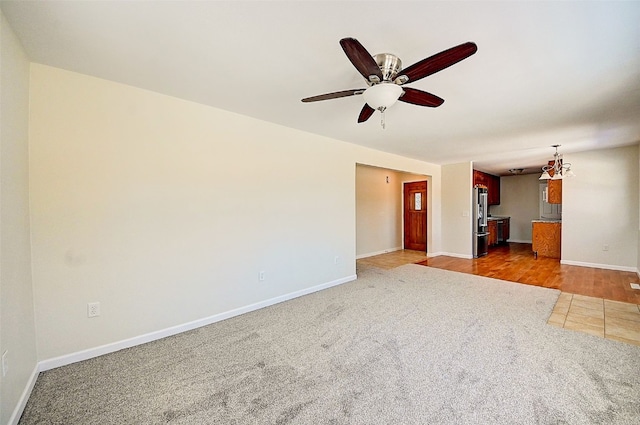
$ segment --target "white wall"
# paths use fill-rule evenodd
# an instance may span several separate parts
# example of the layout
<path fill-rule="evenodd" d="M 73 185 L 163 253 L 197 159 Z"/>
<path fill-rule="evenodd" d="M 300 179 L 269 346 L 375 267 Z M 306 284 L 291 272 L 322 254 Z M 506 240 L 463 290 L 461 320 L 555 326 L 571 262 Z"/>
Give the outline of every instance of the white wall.
<path fill-rule="evenodd" d="M 539 174 L 530 174 L 526 175 L 506 176 L 501 177 L 501 204 L 490 206 L 490 214 L 497 216 L 510 216 L 510 236 L 509 241 L 515 242 L 532 243 L 532 227 L 531 220 L 538 219 L 540 215 L 539 200 Z"/>
<path fill-rule="evenodd" d="M 31 119 L 30 123 L 33 272 L 39 360 L 48 360 L 205 318 L 309 288 L 355 277 L 355 163 L 361 163 L 432 176 L 433 227 L 440 229 L 440 166 L 434 165 L 356 146 L 127 86 L 32 63 L 31 78 Z M 86 318 L 86 303 L 101 302 L 102 316 L 90 319 Z M 432 238 L 433 249 L 439 249 L 440 236 L 438 231 Z M 259 271 L 265 271 L 266 281 L 258 282 Z"/>
<path fill-rule="evenodd" d="M 431 180 L 427 176 L 405 173 L 387 169 L 362 165 L 356 165 L 356 258 L 361 258 L 401 249 L 403 245 L 403 210 L 402 199 L 403 183 L 409 181 Z M 429 199 L 430 191 L 428 186 L 426 199 Z M 428 210 L 428 223 L 432 217 Z M 428 206 L 432 203 L 428 201 Z"/>
<path fill-rule="evenodd" d="M 563 212 L 562 235 L 562 263 L 636 271 L 638 264 L 639 193 L 638 158 L 638 145 L 618 148 L 598 150 L 564 155 L 565 162 L 570 162 L 577 177 L 563 180 Z M 604 245 L 608 245 L 608 251 L 603 250 Z"/>
<path fill-rule="evenodd" d="M 6 376 L 0 375 L 0 423 L 5 424 L 16 421 L 23 408 L 23 393 L 35 379 L 36 365 L 36 354 L 31 267 L 31 256 L 29 220 L 28 137 L 29 63 L 24 50 L 0 11 L 0 215 L 0 353 L 7 352 L 8 371 Z"/>
<path fill-rule="evenodd" d="M 473 164 L 469 162 L 456 164 L 442 165 L 442 254 L 466 258 L 472 258 L 473 254 L 472 238 L 473 228 L 472 222 L 473 218 L 472 208 Z"/>

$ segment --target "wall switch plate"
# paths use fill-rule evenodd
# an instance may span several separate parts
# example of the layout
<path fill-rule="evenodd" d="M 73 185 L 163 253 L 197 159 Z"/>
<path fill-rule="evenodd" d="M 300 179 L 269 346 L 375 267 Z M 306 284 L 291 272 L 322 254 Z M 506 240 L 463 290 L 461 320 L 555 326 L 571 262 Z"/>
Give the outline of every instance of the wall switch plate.
<path fill-rule="evenodd" d="M 340 258 L 339 256 L 335 256 L 334 259 L 334 264 L 336 264 L 336 266 L 339 262 L 339 258 Z"/>
<path fill-rule="evenodd" d="M 609 249 L 609 245 L 604 245 L 603 247 L 603 251 L 608 251 Z"/>
<path fill-rule="evenodd" d="M 8 372 L 8 350 L 4 350 L 6 351 L 2 354 L 1 362 L 2 364 L 2 375 L 4 378 L 7 374 Z"/>
<path fill-rule="evenodd" d="M 87 316 L 90 318 L 100 316 L 100 303 L 98 302 L 87 303 Z"/>

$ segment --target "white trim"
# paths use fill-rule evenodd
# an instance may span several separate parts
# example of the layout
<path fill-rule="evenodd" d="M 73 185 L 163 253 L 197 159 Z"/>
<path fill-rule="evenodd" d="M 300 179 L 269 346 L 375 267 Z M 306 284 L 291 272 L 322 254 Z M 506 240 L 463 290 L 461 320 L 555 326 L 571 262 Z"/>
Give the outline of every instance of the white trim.
<path fill-rule="evenodd" d="M 447 256 L 458 258 L 469 259 L 473 259 L 473 256 L 468 254 L 451 253 L 447 252 L 439 252 L 438 255 Z"/>
<path fill-rule="evenodd" d="M 309 294 L 325 289 L 355 280 L 358 276 L 353 275 L 273 298 L 194 321 L 115 342 L 69 354 L 45 360 L 39 362 L 39 371 L 44 371 L 78 362 L 103 355 L 177 334 L 218 322 L 223 320 Z"/>
<path fill-rule="evenodd" d="M 356 256 L 356 260 L 370 257 L 374 256 L 393 252 L 398 251 L 404 249 L 401 247 L 395 247 L 393 248 L 392 248 L 380 251 L 363 254 L 358 255 Z"/>
<path fill-rule="evenodd" d="M 594 263 L 583 262 L 570 260 L 561 260 L 560 263 L 562 264 L 579 266 L 583 267 L 587 267 L 603 269 L 615 270 L 633 272 L 638 272 L 636 267 L 623 266 Z"/>
<path fill-rule="evenodd" d="M 519 243 L 523 243 L 532 244 L 532 240 L 524 240 L 508 239 L 507 242 Z"/>
<path fill-rule="evenodd" d="M 27 383 L 15 408 L 10 418 L 9 417 L 8 425 L 17 425 L 22 414 L 33 389 L 40 371 L 38 363 L 36 364 Z"/>

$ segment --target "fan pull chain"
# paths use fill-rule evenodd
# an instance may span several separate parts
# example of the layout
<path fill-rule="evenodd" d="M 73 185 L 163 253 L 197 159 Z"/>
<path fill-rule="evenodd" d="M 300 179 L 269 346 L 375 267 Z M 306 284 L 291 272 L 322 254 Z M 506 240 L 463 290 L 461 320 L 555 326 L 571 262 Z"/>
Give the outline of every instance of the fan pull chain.
<path fill-rule="evenodd" d="M 380 108 L 381 114 L 381 126 L 384 130 L 386 128 L 385 113 L 386 108 L 382 107 Z"/>

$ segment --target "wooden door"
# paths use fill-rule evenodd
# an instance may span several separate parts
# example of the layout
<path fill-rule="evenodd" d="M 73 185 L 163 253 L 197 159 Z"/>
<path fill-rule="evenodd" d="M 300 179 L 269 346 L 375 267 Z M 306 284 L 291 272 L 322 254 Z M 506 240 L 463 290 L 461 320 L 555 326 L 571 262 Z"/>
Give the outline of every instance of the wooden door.
<path fill-rule="evenodd" d="M 404 183 L 404 249 L 416 250 L 426 252 L 427 248 L 427 181 Z"/>

